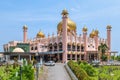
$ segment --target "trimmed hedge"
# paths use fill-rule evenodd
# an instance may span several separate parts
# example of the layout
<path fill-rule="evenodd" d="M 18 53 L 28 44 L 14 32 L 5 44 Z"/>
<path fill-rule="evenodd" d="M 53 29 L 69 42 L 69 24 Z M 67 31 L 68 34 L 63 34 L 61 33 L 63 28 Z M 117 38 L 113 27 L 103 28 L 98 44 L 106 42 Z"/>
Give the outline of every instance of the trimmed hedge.
<path fill-rule="evenodd" d="M 71 69 L 78 79 L 79 80 L 94 80 L 92 79 L 87 75 L 86 71 L 81 68 L 78 64 L 72 61 L 70 61 L 69 60 L 68 65 Z"/>

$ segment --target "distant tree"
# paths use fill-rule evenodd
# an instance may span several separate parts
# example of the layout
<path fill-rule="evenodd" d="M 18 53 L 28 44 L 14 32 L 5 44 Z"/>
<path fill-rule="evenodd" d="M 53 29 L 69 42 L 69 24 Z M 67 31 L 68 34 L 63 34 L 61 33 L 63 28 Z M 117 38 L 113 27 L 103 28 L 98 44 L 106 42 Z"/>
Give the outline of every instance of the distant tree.
<path fill-rule="evenodd" d="M 120 55 L 116 57 L 116 60 L 120 61 Z"/>

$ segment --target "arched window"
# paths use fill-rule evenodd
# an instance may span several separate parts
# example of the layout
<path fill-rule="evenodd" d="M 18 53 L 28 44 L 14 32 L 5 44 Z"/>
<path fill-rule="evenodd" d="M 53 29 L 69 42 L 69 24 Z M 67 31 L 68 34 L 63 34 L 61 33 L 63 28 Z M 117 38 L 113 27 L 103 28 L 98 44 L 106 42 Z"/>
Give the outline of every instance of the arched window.
<path fill-rule="evenodd" d="M 80 45 L 77 45 L 77 51 L 80 51 Z"/>
<path fill-rule="evenodd" d="M 31 47 L 31 50 L 33 50 L 33 47 Z"/>
<path fill-rule="evenodd" d="M 48 45 L 49 51 L 52 51 L 52 43 Z"/>
<path fill-rule="evenodd" d="M 84 52 L 84 47 L 85 46 L 81 45 L 81 52 Z"/>
<path fill-rule="evenodd" d="M 35 50 L 37 50 L 37 46 L 36 45 Z"/>

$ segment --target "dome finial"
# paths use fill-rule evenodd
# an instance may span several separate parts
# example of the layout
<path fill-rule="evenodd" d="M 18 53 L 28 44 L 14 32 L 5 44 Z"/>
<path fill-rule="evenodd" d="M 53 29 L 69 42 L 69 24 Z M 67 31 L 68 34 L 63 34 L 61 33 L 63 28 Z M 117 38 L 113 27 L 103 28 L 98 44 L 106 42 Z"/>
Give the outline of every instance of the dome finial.
<path fill-rule="evenodd" d="M 61 14 L 64 15 L 68 15 L 69 14 L 67 10 L 65 9 L 64 9 Z"/>
<path fill-rule="evenodd" d="M 24 24 L 23 29 L 28 29 L 27 25 L 25 25 Z"/>
<path fill-rule="evenodd" d="M 49 32 L 48 34 L 48 38 L 50 36 Z"/>
<path fill-rule="evenodd" d="M 111 29 L 112 28 L 111 25 L 107 25 L 107 29 Z"/>

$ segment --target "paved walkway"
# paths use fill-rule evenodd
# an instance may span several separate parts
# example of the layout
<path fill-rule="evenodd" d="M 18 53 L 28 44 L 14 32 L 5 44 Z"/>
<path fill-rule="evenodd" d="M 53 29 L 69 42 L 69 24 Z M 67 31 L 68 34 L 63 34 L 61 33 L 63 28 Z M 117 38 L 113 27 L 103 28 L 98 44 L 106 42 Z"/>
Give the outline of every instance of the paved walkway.
<path fill-rule="evenodd" d="M 55 66 L 48 66 L 48 71 L 47 80 L 71 80 L 69 76 L 64 67 L 64 64 L 62 63 L 56 63 Z"/>

